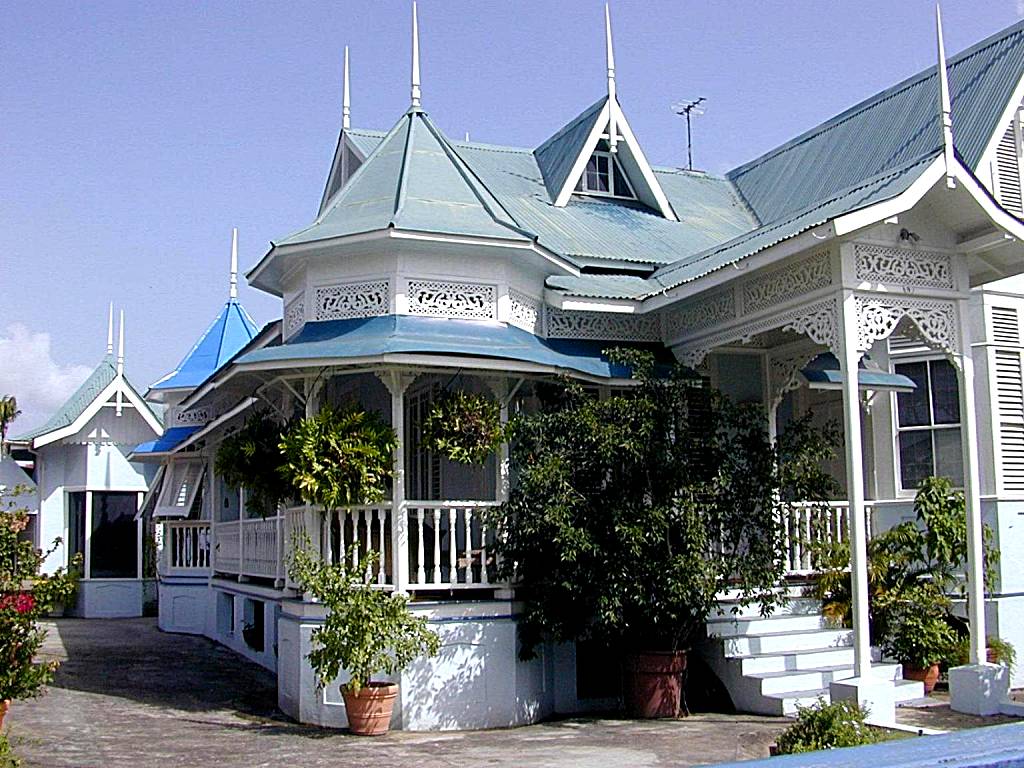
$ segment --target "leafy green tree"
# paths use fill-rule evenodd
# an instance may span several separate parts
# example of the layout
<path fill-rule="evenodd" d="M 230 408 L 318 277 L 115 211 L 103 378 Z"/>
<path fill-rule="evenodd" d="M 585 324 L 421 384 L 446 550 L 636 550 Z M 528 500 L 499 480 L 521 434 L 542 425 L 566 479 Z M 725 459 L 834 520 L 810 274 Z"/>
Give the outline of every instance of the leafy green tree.
<path fill-rule="evenodd" d="M 6 395 L 0 398 L 0 458 L 4 455 L 7 449 L 7 437 L 9 426 L 21 413 L 18 407 L 16 397 L 12 395 Z"/>
<path fill-rule="evenodd" d="M 784 575 L 782 532 L 776 510 L 789 499 L 822 501 L 834 494 L 834 483 L 820 467 L 820 459 L 834 451 L 834 437 L 814 431 L 805 420 L 773 445 L 762 408 L 734 406 L 679 368 L 656 370 L 651 354 L 619 351 L 613 358 L 631 368 L 637 385 L 629 391 L 600 401 L 567 380 L 550 395 L 539 413 L 515 418 L 507 428 L 516 474 L 509 498 L 492 520 L 502 532 L 497 545 L 504 576 L 518 582 L 525 601 L 521 653 L 528 658 L 541 640 L 591 639 L 633 650 L 677 650 L 687 647 L 716 605 L 719 592 L 730 588 L 768 614 L 780 598 L 777 590 Z"/>

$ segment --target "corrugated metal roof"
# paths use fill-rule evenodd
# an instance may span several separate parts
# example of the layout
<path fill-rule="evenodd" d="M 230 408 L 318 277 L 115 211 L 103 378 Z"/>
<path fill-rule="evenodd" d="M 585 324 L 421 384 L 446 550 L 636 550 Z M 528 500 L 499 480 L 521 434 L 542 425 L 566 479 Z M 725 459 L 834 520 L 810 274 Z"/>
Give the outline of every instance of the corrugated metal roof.
<path fill-rule="evenodd" d="M 937 67 L 932 67 L 862 102 L 796 138 L 727 174 L 762 223 L 769 223 L 788 216 L 865 179 L 899 168 L 941 146 Z M 967 166 L 975 169 L 1024 70 L 1024 22 L 1019 22 L 949 59 L 948 63 L 955 148 Z"/>
<path fill-rule="evenodd" d="M 572 168 L 579 155 L 583 145 L 593 129 L 595 121 L 607 101 L 607 97 L 603 97 L 589 107 L 562 128 L 554 135 L 539 146 L 533 153 L 551 200 L 554 200 L 561 191 Z"/>
<path fill-rule="evenodd" d="M 150 387 L 154 390 L 162 390 L 195 387 L 223 365 L 256 335 L 257 328 L 255 323 L 239 302 L 235 299 L 230 299 L 211 324 L 173 371 L 167 374 Z"/>
<path fill-rule="evenodd" d="M 389 315 L 381 317 L 308 323 L 300 333 L 286 344 L 255 350 L 238 358 L 238 364 L 276 362 L 315 364 L 319 360 L 407 353 L 457 355 L 520 361 L 576 371 L 599 377 L 622 377 L 627 370 L 609 363 L 602 353 L 610 344 L 606 341 L 565 339 L 543 339 L 521 329 L 502 323 Z M 653 345 L 639 345 L 652 349 Z"/>
<path fill-rule="evenodd" d="M 388 133 L 382 131 L 359 129 L 348 129 L 345 134 L 364 157 L 368 157 Z"/>
<path fill-rule="evenodd" d="M 160 436 L 154 440 L 138 444 L 131 453 L 140 455 L 166 453 L 170 452 L 175 447 L 203 427 L 197 426 L 173 427 L 169 428 Z"/>

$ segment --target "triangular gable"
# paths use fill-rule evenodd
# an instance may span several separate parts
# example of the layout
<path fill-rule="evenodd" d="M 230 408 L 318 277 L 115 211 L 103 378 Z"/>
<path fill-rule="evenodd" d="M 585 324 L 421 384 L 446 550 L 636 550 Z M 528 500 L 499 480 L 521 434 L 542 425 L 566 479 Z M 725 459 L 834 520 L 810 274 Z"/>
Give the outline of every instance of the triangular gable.
<path fill-rule="evenodd" d="M 567 205 L 590 159 L 602 138 L 608 139 L 609 126 L 614 124 L 617 136 L 615 155 L 637 199 L 671 221 L 679 220 L 648 162 L 617 101 L 604 98 L 590 107 L 561 129 L 550 139 L 536 149 L 534 153 L 554 205 L 561 208 Z"/>

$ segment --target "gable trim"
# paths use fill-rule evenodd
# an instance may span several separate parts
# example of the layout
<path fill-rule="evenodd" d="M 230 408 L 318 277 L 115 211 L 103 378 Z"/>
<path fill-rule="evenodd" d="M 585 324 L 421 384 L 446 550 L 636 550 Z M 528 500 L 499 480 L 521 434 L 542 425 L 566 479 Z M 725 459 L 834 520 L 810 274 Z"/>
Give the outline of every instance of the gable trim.
<path fill-rule="evenodd" d="M 1006 130 L 1016 111 L 1024 106 L 1024 76 L 1018 82 L 1009 101 L 1005 107 L 1000 119 L 982 154 L 975 173 L 979 175 L 988 173 L 987 169 L 995 164 L 997 148 Z M 956 127 L 954 123 L 954 142 Z"/>
<path fill-rule="evenodd" d="M 104 407 L 108 404 L 113 396 L 119 392 L 125 397 L 142 417 L 146 423 L 157 436 L 163 433 L 163 427 L 145 402 L 136 394 L 131 386 L 121 377 L 117 377 L 108 384 L 71 424 L 43 435 L 38 436 L 32 440 L 32 448 L 36 449 L 74 435 L 87 425 L 90 420 Z"/>

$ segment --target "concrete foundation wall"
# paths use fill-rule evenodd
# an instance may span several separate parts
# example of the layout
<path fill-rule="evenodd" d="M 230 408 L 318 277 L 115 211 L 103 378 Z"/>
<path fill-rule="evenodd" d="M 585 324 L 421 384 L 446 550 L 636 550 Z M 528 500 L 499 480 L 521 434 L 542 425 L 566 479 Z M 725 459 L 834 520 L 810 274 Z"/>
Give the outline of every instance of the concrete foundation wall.
<path fill-rule="evenodd" d="M 209 586 L 207 577 L 163 577 L 159 583 L 158 614 L 158 625 L 161 630 L 168 632 L 213 636 L 213 593 Z"/>
<path fill-rule="evenodd" d="M 147 590 L 146 580 L 136 579 L 90 579 L 79 582 L 77 601 L 72 613 L 83 618 L 129 618 L 142 616 Z"/>

